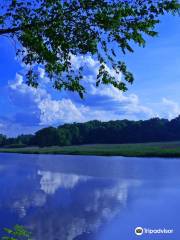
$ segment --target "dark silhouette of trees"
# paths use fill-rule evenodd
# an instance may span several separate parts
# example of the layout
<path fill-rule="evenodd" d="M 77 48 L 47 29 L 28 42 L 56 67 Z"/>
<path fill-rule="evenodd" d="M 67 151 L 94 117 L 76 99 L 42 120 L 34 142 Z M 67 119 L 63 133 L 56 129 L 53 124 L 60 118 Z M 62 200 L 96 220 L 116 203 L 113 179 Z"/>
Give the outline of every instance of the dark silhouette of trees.
<path fill-rule="evenodd" d="M 0 135 L 0 146 L 2 146 L 6 144 L 6 136 L 1 134 Z"/>
<path fill-rule="evenodd" d="M 32 144 L 40 146 L 40 147 L 47 146 L 60 145 L 60 141 L 61 141 L 59 132 L 58 132 L 56 128 L 52 127 L 50 127 L 42 129 L 37 132 L 36 132 L 35 136 L 31 141 Z"/>
<path fill-rule="evenodd" d="M 0 146 L 12 146 L 17 147 L 28 146 L 32 146 L 32 145 L 41 147 L 48 146 L 63 146 L 70 145 L 93 144 L 107 144 L 130 143 L 159 142 L 162 141 L 180 141 L 180 116 L 170 121 L 166 119 L 153 118 L 148 120 L 131 121 L 129 120 L 121 120 L 105 122 L 98 121 L 96 120 L 83 123 L 64 124 L 56 128 L 54 127 L 50 127 L 44 128 L 38 131 L 33 135 L 21 135 L 15 138 L 8 138 L 4 135 L 0 135 Z"/>

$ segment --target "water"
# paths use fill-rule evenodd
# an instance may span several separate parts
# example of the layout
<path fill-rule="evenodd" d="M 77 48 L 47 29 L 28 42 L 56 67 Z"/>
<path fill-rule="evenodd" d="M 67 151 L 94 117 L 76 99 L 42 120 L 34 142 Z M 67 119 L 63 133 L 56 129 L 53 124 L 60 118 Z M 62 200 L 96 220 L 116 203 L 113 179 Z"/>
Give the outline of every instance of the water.
<path fill-rule="evenodd" d="M 156 158 L 150 159 L 142 158 L 109 157 L 75 156 L 39 155 L 7 154 L 0 154 L 0 227 L 10 227 L 18 223 L 27 227 L 33 232 L 34 239 L 39 240 L 130 240 L 138 239 L 165 240 L 180 240 L 180 159 L 162 159 Z M 173 229 L 173 234 L 144 234 L 140 236 L 135 236 L 134 229 L 138 226 L 150 229 Z"/>

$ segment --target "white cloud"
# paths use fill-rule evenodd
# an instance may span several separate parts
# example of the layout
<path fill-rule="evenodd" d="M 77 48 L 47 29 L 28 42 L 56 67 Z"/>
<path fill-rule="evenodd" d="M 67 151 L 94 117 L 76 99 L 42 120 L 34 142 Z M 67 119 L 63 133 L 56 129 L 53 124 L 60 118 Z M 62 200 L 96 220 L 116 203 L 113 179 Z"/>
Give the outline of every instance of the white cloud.
<path fill-rule="evenodd" d="M 94 112 L 92 108 L 89 110 L 93 112 L 95 117 L 101 116 L 100 120 L 106 120 L 128 118 L 134 119 L 138 119 L 138 114 L 141 114 L 141 118 L 149 118 L 157 115 L 149 108 L 140 104 L 139 98 L 136 94 L 132 94 L 126 95 L 111 85 L 105 85 L 101 84 L 98 88 L 95 86 L 96 76 L 98 72 L 99 62 L 88 55 L 87 57 L 81 56 L 72 56 L 72 65 L 77 69 L 82 65 L 86 67 L 87 73 L 84 77 L 84 81 L 88 83 L 84 85 L 88 89 L 88 93 L 86 97 L 86 102 L 88 106 L 88 99 L 94 99 L 94 105 L 96 108 L 101 105 L 98 109 L 99 114 Z M 105 66 L 106 70 L 113 76 L 118 80 L 122 80 L 122 74 L 117 74 L 114 70 L 109 68 L 110 67 Z"/>
<path fill-rule="evenodd" d="M 77 70 L 82 66 L 87 70 L 88 70 L 88 74 L 86 76 L 85 75 L 83 80 L 87 81 L 88 82 L 95 83 L 96 77 L 98 73 L 99 67 L 100 66 L 99 61 L 98 61 L 94 59 L 90 56 L 77 56 L 71 55 L 71 61 L 73 68 Z M 122 76 L 122 74 L 117 74 L 115 70 L 114 69 L 110 69 L 107 65 L 103 65 L 105 66 L 105 70 L 113 76 L 117 80 L 121 80 Z"/>
<path fill-rule="evenodd" d="M 155 116 L 155 113 L 151 109 L 140 104 L 140 103 L 139 99 L 137 95 L 133 94 L 126 95 L 121 92 L 117 89 L 112 86 L 108 86 L 108 87 L 102 85 L 98 88 L 91 86 L 91 91 L 92 95 L 99 96 L 111 100 L 112 105 L 114 104 L 115 107 L 117 112 L 119 111 L 118 110 L 125 113 L 123 114 L 128 116 L 132 115 L 132 117 L 136 119 L 137 118 L 133 115 L 135 114 L 142 113 L 147 117 L 151 117 Z"/>
<path fill-rule="evenodd" d="M 95 60 L 90 56 L 84 56 L 80 55 L 80 56 L 71 55 L 71 62 L 72 66 L 76 69 L 79 69 L 82 65 L 83 67 L 87 66 L 94 71 L 95 71 L 96 74 L 99 66 L 99 62 L 96 60 Z"/>
<path fill-rule="evenodd" d="M 72 122 L 81 121 L 79 122 L 85 121 L 85 119 L 83 115 L 83 112 L 86 110 L 84 109 L 86 108 L 82 107 L 77 108 L 75 104 L 69 99 L 62 99 L 58 101 L 47 98 L 40 102 L 38 106 L 41 112 L 40 119 L 41 126 L 42 125 L 52 124 L 58 122 Z"/>
<path fill-rule="evenodd" d="M 41 79 L 45 78 L 45 70 L 43 68 L 39 67 L 38 66 L 38 71 L 40 78 L 43 78 Z"/>
<path fill-rule="evenodd" d="M 39 124 L 41 125 L 45 125 L 52 124 L 58 122 L 66 122 L 81 121 L 85 121 L 85 119 L 82 114 L 85 110 L 85 107 L 81 106 L 77 107 L 70 99 L 65 99 L 63 98 L 59 100 L 53 100 L 51 95 L 49 94 L 45 88 L 40 87 L 36 89 L 37 88 L 30 87 L 26 85 L 23 81 L 23 77 L 17 73 L 15 81 L 10 83 L 10 89 L 14 91 L 12 92 L 18 95 L 16 95 L 12 94 L 12 100 L 13 102 L 13 98 L 20 94 L 22 98 L 21 100 L 27 101 L 28 98 L 30 100 L 28 104 L 32 104 L 36 106 L 37 110 L 39 110 Z"/>
<path fill-rule="evenodd" d="M 141 104 L 137 94 L 123 94 L 122 92 L 110 85 L 109 86 L 101 85 L 97 88 L 95 85 L 95 81 L 99 63 L 91 57 L 77 56 L 79 57 L 72 56 L 72 63 L 74 68 L 78 69 L 82 63 L 85 67 L 86 76 L 85 74 L 83 82 L 87 90 L 87 94 L 85 96 L 85 100 L 79 101 L 81 100 L 71 93 L 67 92 L 61 92 L 57 98 L 52 90 L 48 90 L 49 86 L 47 80 L 43 81 L 43 76 L 45 79 L 45 71 L 41 68 L 38 69 L 42 79 L 38 88 L 37 89 L 27 86 L 20 74 L 16 74 L 16 80 L 9 82 L 10 98 L 12 103 L 20 107 L 20 111 L 34 115 L 39 122 L 35 125 L 48 125 L 76 122 L 83 122 L 95 119 L 105 121 L 122 119 L 126 118 L 133 119 L 144 119 L 156 116 L 151 109 Z M 122 76 L 117 74 L 106 66 L 107 70 L 113 74 L 118 80 Z"/>
<path fill-rule="evenodd" d="M 164 107 L 163 111 L 163 115 L 169 119 L 172 119 L 178 116 L 179 114 L 180 116 L 180 105 L 176 102 L 166 98 L 164 98 L 162 99 L 163 109 Z"/>
<path fill-rule="evenodd" d="M 44 68 L 40 67 L 38 67 L 38 72 L 40 79 L 40 84 L 43 84 L 41 85 L 46 84 L 50 82 L 50 80 L 46 75 Z"/>

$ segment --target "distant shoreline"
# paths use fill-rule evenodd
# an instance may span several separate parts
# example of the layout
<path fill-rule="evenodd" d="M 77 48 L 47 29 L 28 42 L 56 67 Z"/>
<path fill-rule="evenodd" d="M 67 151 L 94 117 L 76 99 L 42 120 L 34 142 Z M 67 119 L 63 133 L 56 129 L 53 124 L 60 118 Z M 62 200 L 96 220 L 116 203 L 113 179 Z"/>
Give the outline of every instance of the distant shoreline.
<path fill-rule="evenodd" d="M 49 154 L 72 155 L 83 155 L 106 156 L 114 156 L 137 157 L 153 157 L 176 158 L 180 158 L 180 142 L 159 142 L 157 143 L 148 143 L 126 144 L 105 144 L 87 145 L 71 146 L 57 147 L 59 146 L 39 148 L 38 147 L 16 148 L 0 148 L 0 153 L 10 153 L 33 154 Z"/>

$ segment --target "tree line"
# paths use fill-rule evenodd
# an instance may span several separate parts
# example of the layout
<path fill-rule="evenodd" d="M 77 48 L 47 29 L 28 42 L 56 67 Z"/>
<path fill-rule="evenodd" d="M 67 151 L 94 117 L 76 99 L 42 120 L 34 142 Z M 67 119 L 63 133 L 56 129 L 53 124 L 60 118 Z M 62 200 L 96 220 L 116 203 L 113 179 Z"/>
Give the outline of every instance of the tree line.
<path fill-rule="evenodd" d="M 107 144 L 130 143 L 152 142 L 165 141 L 176 141 L 180 140 L 180 116 L 176 118 L 171 120 L 164 119 L 154 118 L 147 120 L 132 121 L 128 120 L 119 120 L 106 122 L 102 122 L 97 120 L 81 123 L 64 124 L 57 127 L 48 127 L 41 129 L 34 134 L 26 135 L 20 135 L 16 137 L 10 138 L 0 133 L 0 147 L 8 146 L 13 147 L 36 146 L 42 147 L 49 146 L 66 146 L 70 145 L 93 144 Z"/>

